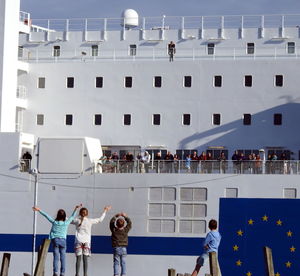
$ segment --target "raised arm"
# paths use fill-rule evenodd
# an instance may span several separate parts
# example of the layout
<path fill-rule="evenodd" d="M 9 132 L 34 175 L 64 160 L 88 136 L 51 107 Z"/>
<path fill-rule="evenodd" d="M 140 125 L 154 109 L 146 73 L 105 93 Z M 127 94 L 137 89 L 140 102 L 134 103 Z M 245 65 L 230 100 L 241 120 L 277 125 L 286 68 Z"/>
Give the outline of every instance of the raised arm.
<path fill-rule="evenodd" d="M 105 206 L 103 210 L 103 212 L 100 217 L 101 218 L 96 218 L 91 220 L 92 223 L 95 224 L 99 223 L 103 221 L 105 217 L 107 212 L 111 209 L 111 206 Z"/>
<path fill-rule="evenodd" d="M 34 210 L 32 211 L 36 211 L 38 212 L 42 215 L 51 223 L 53 223 L 55 220 L 50 216 L 46 213 L 42 211 L 39 207 L 35 206 L 31 208 Z"/>
<path fill-rule="evenodd" d="M 83 206 L 82 205 L 81 203 L 80 205 L 76 205 L 71 216 L 71 217 L 68 218 L 66 222 L 69 223 L 71 223 L 74 219 L 76 215 L 76 211 Z"/>

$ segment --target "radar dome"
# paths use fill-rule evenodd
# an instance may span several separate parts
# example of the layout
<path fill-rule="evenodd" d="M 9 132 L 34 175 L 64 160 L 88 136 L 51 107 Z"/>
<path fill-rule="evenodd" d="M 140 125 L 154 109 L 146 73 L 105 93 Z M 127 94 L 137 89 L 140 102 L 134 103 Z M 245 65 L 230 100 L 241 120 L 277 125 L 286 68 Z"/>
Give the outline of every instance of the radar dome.
<path fill-rule="evenodd" d="M 126 9 L 122 14 L 122 20 L 121 25 L 124 26 L 124 24 L 126 28 L 130 28 L 137 27 L 139 25 L 139 21 L 138 14 L 135 10 L 131 9 Z"/>

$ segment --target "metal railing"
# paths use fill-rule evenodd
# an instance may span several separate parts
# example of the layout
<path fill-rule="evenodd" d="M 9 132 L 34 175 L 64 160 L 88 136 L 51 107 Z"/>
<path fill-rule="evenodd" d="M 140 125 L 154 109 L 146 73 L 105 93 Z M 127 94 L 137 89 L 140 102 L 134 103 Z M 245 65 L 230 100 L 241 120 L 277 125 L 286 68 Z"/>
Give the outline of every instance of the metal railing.
<path fill-rule="evenodd" d="M 157 60 L 168 60 L 169 58 L 166 48 L 150 47 L 152 48 L 140 48 L 136 50 L 136 55 L 130 55 L 129 49 L 115 49 L 99 50 L 98 55 L 93 56 L 91 48 L 76 48 L 72 51 L 67 51 L 61 50 L 59 56 L 54 56 L 54 52 L 53 49 L 44 50 L 38 49 L 23 49 L 23 55 L 18 59 L 27 62 L 87 62 L 94 62 L 106 60 L 116 61 L 116 60 L 120 61 Z M 209 54 L 206 46 L 200 46 L 196 48 L 177 48 L 176 54 L 174 56 L 174 60 L 192 60 L 205 59 L 209 60 L 220 59 L 227 59 L 231 60 L 238 59 L 261 59 L 298 58 L 299 48 L 294 47 L 294 51 L 288 52 L 287 47 L 256 47 L 253 54 L 247 54 L 246 47 L 215 47 L 213 54 Z"/>
<path fill-rule="evenodd" d="M 285 174 L 289 175 L 296 174 L 300 174 L 299 167 L 299 160 L 278 160 L 274 161 L 268 160 L 264 161 L 260 160 L 233 161 L 229 160 L 223 161 L 188 161 L 184 160 L 168 161 L 154 160 L 149 163 L 145 163 L 138 160 L 133 161 L 119 160 L 112 160 L 109 159 L 105 160 L 100 160 L 94 164 L 94 172 L 97 173 L 167 173 L 194 174 Z"/>

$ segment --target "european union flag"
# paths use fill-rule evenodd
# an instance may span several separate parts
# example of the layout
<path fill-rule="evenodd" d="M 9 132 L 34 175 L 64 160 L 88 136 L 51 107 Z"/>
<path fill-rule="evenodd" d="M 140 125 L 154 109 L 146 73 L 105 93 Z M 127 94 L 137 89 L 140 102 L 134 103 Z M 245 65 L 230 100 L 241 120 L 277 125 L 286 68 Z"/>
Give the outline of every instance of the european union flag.
<path fill-rule="evenodd" d="M 291 276 L 300 275 L 300 199 L 220 199 L 220 205 L 219 228 L 222 238 L 221 244 L 219 250 L 219 259 L 222 275 L 239 276 L 261 276 L 266 275 L 263 251 L 263 247 L 266 246 L 272 248 L 275 276 Z"/>

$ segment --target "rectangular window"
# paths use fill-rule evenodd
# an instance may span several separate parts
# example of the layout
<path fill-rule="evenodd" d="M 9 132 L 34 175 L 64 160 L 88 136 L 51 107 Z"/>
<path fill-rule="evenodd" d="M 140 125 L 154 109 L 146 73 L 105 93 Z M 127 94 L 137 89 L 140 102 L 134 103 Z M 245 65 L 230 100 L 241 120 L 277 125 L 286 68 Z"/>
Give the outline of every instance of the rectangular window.
<path fill-rule="evenodd" d="M 192 85 L 192 76 L 184 76 L 184 87 L 191 87 Z"/>
<path fill-rule="evenodd" d="M 67 77 L 67 88 L 74 88 L 74 77 Z"/>
<path fill-rule="evenodd" d="M 254 54 L 255 48 L 255 47 L 254 43 L 247 43 L 247 54 Z"/>
<path fill-rule="evenodd" d="M 129 46 L 129 55 L 132 56 L 136 56 L 137 48 L 138 47 L 134 44 L 133 44 Z"/>
<path fill-rule="evenodd" d="M 60 56 L 60 46 L 53 46 L 53 56 L 56 57 Z"/>
<path fill-rule="evenodd" d="M 23 46 L 19 46 L 18 49 L 18 56 L 19 58 L 23 57 L 23 52 L 24 50 Z"/>
<path fill-rule="evenodd" d="M 287 50 L 288 54 L 294 54 L 295 52 L 295 42 L 288 42 L 287 45 Z"/>
<path fill-rule="evenodd" d="M 44 115 L 42 114 L 37 114 L 36 119 L 37 126 L 38 125 L 44 125 Z"/>
<path fill-rule="evenodd" d="M 39 77 L 38 80 L 38 88 L 45 88 L 45 77 Z"/>
<path fill-rule="evenodd" d="M 283 85 L 283 75 L 276 75 L 275 78 L 275 86 L 278 87 L 282 87 Z"/>
<path fill-rule="evenodd" d="M 282 114 L 278 113 L 275 113 L 274 116 L 274 125 L 282 125 Z"/>
<path fill-rule="evenodd" d="M 162 77 L 160 76 L 155 76 L 154 79 L 154 87 L 161 87 L 162 85 Z"/>
<path fill-rule="evenodd" d="M 126 125 L 131 125 L 131 114 L 124 114 L 123 120 L 123 124 Z"/>
<path fill-rule="evenodd" d="M 161 115 L 159 114 L 153 114 L 153 125 L 160 125 L 161 119 Z"/>
<path fill-rule="evenodd" d="M 132 77 L 128 76 L 126 76 L 125 79 L 125 87 L 127 88 L 131 88 L 132 86 Z"/>
<path fill-rule="evenodd" d="M 103 77 L 96 77 L 96 88 L 102 88 L 103 86 Z"/>
<path fill-rule="evenodd" d="M 101 125 L 102 123 L 102 115 L 100 114 L 95 114 L 94 117 L 94 125 Z"/>
<path fill-rule="evenodd" d="M 222 85 L 222 76 L 217 75 L 219 76 L 214 76 L 214 87 L 221 87 Z"/>
<path fill-rule="evenodd" d="M 93 45 L 91 46 L 92 50 L 92 56 L 98 56 L 98 45 Z"/>
<path fill-rule="evenodd" d="M 221 114 L 213 114 L 213 125 L 220 125 L 221 123 Z"/>
<path fill-rule="evenodd" d="M 251 114 L 243 114 L 243 124 L 246 125 L 251 125 Z"/>
<path fill-rule="evenodd" d="M 183 114 L 183 125 L 190 125 L 191 123 L 191 115 L 189 114 Z"/>
<path fill-rule="evenodd" d="M 66 114 L 65 119 L 65 124 L 68 125 L 72 125 L 73 123 L 73 115 L 71 114 Z"/>
<path fill-rule="evenodd" d="M 245 75 L 244 79 L 244 83 L 245 87 L 252 87 L 252 76 L 250 75 Z"/>
<path fill-rule="evenodd" d="M 207 46 L 207 54 L 210 55 L 214 55 L 214 51 L 215 45 L 214 43 L 208 43 Z"/>

